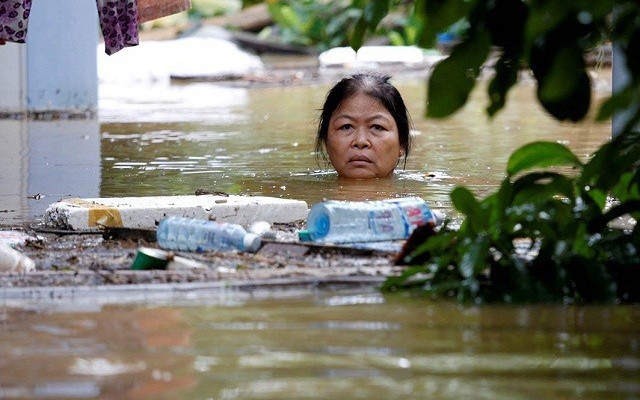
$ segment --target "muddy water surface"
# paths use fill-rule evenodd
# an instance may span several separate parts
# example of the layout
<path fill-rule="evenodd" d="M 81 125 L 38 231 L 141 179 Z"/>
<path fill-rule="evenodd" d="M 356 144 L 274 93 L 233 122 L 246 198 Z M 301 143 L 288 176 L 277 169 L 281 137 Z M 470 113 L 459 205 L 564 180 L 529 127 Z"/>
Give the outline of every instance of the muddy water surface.
<path fill-rule="evenodd" d="M 0 399 L 32 398 L 169 399 L 419 398 L 442 399 L 640 399 L 640 309 L 636 307 L 492 306 L 470 307 L 383 295 L 374 290 L 260 293 L 227 291 L 143 300 L 34 298 L 17 302 L 4 296 L 0 287 Z M 413 151 L 404 169 L 392 179 L 360 182 L 342 182 L 321 162 L 319 166 L 313 154 L 315 118 L 329 84 L 249 88 L 208 83 L 101 87 L 99 119 L 91 121 L 0 121 L 4 144 L 0 149 L 0 223 L 17 223 L 39 216 L 50 203 L 67 196 L 96 197 L 193 194 L 197 189 L 302 199 L 311 204 L 325 198 L 360 199 L 421 195 L 435 208 L 452 213 L 447 193 L 456 185 L 467 185 L 481 196 L 495 187 L 502 178 L 507 156 L 520 145 L 540 139 L 561 141 L 584 158 L 609 137 L 609 123 L 564 124 L 545 116 L 533 99 L 534 85 L 526 80 L 511 93 L 507 109 L 490 122 L 484 115 L 484 92 L 478 91 L 463 111 L 447 121 L 428 121 L 422 118 L 426 85 L 421 77 L 398 77 L 396 81 L 412 113 L 415 129 Z M 610 92 L 609 72 L 597 71 L 594 81 L 597 101 Z"/>
<path fill-rule="evenodd" d="M 393 296 L 386 297 L 374 292 L 324 291 L 305 295 L 281 293 L 277 296 L 232 292 L 192 299 L 151 300 L 129 304 L 98 304 L 58 301 L 32 302 L 25 310 L 0 305 L 0 399 L 28 398 L 171 399 L 426 399 L 637 399 L 640 394 L 638 379 L 640 368 L 640 310 L 636 307 L 490 306 L 468 307 Z"/>
<path fill-rule="evenodd" d="M 510 107 L 493 120 L 488 120 L 483 112 L 486 105 L 484 87 L 478 90 L 470 104 L 453 118 L 445 121 L 433 121 L 424 119 L 425 84 L 422 78 L 398 77 L 397 84 L 409 106 L 415 127 L 413 149 L 404 169 L 400 169 L 394 179 L 348 182 L 338 179 L 322 159 L 317 160 L 313 153 L 317 115 L 328 86 L 322 84 L 296 87 L 240 88 L 213 89 L 210 84 L 175 86 L 172 91 L 192 93 L 189 101 L 182 104 L 163 106 L 162 110 L 141 108 L 136 103 L 103 113 L 102 134 L 102 167 L 101 196 L 110 196 L 166 194 L 189 194 L 198 188 L 242 194 L 256 194 L 301 199 L 313 203 L 326 198 L 354 199 L 383 198 L 404 195 L 421 195 L 435 207 L 449 209 L 448 194 L 454 185 L 465 184 L 481 195 L 485 193 L 502 179 L 508 155 L 519 146 L 534 140 L 556 140 L 566 144 L 584 158 L 611 135 L 609 123 L 563 124 L 550 119 L 533 101 L 534 85 L 527 80 L 511 94 Z M 603 88 L 595 94 L 600 97 L 607 94 L 608 73 L 600 71 L 597 81 Z M 228 100 L 220 104 L 199 105 L 200 101 L 216 103 L 221 98 Z M 132 182 L 141 182 L 139 186 L 132 188 Z"/>

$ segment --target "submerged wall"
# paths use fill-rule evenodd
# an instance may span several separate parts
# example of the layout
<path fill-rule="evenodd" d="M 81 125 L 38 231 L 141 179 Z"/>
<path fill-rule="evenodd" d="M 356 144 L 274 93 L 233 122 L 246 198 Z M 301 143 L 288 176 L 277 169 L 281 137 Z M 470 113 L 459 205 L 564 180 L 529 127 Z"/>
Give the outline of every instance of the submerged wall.
<path fill-rule="evenodd" d="M 99 36 L 96 2 L 82 0 L 48 0 L 33 2 L 28 24 L 27 44 L 8 43 L 0 48 L 0 113 L 19 114 L 35 114 L 55 112 L 68 113 L 95 113 L 97 109 L 98 91 L 96 52 Z"/>
<path fill-rule="evenodd" d="M 4 143 L 0 147 L 0 223 L 13 224 L 31 220 L 36 217 L 41 217 L 48 205 L 66 197 L 100 197 L 101 167 L 100 126 L 97 118 L 67 119 L 44 121 L 24 118 L 20 120 L 12 119 L 0 119 L 0 140 Z"/>

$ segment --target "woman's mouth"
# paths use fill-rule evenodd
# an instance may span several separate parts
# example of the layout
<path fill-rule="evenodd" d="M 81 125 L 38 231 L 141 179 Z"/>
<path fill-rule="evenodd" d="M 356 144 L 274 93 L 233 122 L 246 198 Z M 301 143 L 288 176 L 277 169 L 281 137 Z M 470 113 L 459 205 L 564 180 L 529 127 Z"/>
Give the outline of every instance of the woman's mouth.
<path fill-rule="evenodd" d="M 372 161 L 367 157 L 363 155 L 354 155 L 356 156 L 352 156 L 349 160 L 349 162 L 357 162 L 355 163 L 362 162 L 371 163 Z"/>

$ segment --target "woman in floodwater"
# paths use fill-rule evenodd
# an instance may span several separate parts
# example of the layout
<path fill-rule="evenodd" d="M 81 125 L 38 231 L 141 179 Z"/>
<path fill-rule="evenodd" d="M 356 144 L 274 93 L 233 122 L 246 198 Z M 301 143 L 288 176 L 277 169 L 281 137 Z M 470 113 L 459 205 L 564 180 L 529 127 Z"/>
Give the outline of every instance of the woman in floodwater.
<path fill-rule="evenodd" d="M 341 80 L 329 91 L 322 109 L 316 139 L 316 154 L 328 160 L 342 178 L 364 179 L 369 178 L 382 178 L 390 176 L 402 159 L 405 164 L 411 146 L 409 113 L 399 92 L 389 81 L 389 76 L 366 73 L 357 73 Z"/>

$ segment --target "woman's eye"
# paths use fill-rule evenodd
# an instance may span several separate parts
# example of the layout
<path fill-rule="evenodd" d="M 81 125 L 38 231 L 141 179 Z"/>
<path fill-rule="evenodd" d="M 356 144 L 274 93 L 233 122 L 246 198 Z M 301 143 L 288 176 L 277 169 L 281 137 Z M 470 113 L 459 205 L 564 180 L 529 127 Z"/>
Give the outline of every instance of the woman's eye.
<path fill-rule="evenodd" d="M 339 130 L 349 130 L 353 127 L 352 126 L 351 124 L 345 124 L 341 126 L 340 125 Z"/>
<path fill-rule="evenodd" d="M 384 130 L 384 127 L 380 126 L 382 125 L 375 124 L 373 125 L 372 125 L 371 129 L 375 131 L 379 131 Z"/>

